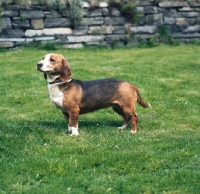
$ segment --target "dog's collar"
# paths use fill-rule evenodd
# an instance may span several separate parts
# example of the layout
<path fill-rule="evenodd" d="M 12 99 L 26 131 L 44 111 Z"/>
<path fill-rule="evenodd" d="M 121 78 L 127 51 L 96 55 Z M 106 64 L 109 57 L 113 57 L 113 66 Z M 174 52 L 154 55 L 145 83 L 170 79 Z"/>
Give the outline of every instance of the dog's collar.
<path fill-rule="evenodd" d="M 61 77 L 57 77 L 54 81 L 50 82 L 47 83 L 50 84 L 50 85 L 58 83 L 59 84 L 68 83 L 72 81 L 72 79 L 70 79 L 66 82 L 61 82 L 63 81 L 59 78 Z"/>

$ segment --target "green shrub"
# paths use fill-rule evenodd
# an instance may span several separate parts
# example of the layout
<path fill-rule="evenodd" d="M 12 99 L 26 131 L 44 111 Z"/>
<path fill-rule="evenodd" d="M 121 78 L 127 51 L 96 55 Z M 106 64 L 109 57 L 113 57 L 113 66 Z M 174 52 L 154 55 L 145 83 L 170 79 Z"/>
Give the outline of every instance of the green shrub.
<path fill-rule="evenodd" d="M 83 16 L 82 9 L 82 0 L 69 0 L 70 8 L 70 17 L 74 26 L 75 26 L 79 25 L 82 19 L 82 14 Z"/>
<path fill-rule="evenodd" d="M 135 11 L 135 5 L 132 3 L 131 3 L 124 5 L 121 9 L 121 11 L 125 17 L 129 19 L 133 18 Z"/>
<path fill-rule="evenodd" d="M 55 43 L 49 42 L 45 42 L 41 44 L 39 44 L 38 48 L 44 50 L 50 51 L 51 50 L 56 50 L 56 46 Z"/>
<path fill-rule="evenodd" d="M 125 17 L 133 21 L 132 22 L 132 23 L 137 24 L 139 22 L 140 18 L 139 14 L 137 13 L 135 5 L 133 3 L 129 3 L 127 4 L 123 6 L 122 5 L 121 11 L 124 16 Z"/>

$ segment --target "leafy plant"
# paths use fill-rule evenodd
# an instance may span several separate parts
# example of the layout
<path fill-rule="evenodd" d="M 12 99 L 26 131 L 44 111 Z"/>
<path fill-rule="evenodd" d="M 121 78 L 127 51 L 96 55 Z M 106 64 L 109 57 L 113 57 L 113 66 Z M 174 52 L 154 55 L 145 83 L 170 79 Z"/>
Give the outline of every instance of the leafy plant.
<path fill-rule="evenodd" d="M 63 12 L 67 7 L 67 5 L 68 1 L 66 0 L 49 0 L 47 1 L 46 2 L 46 3 L 50 10 L 56 10 L 56 9 L 60 11 L 61 12 Z"/>
<path fill-rule="evenodd" d="M 52 50 L 56 50 L 56 46 L 55 43 L 50 42 L 46 42 L 41 44 L 37 47 L 40 49 L 49 51 Z"/>
<path fill-rule="evenodd" d="M 24 21 L 25 21 L 27 17 L 26 14 L 22 14 L 21 16 L 21 20 Z"/>
<path fill-rule="evenodd" d="M 129 19 L 133 18 L 135 11 L 135 5 L 132 3 L 131 3 L 124 5 L 121 9 L 121 11 L 125 17 Z"/>
<path fill-rule="evenodd" d="M 140 18 L 139 14 L 137 13 L 135 5 L 133 3 L 129 3 L 127 4 L 123 6 L 122 5 L 121 11 L 123 15 L 127 18 L 132 20 L 132 23 L 137 24 L 139 22 Z"/>
<path fill-rule="evenodd" d="M 82 14 L 83 16 L 82 9 L 82 0 L 69 0 L 70 8 L 70 17 L 74 26 L 75 26 L 79 25 L 82 19 Z"/>

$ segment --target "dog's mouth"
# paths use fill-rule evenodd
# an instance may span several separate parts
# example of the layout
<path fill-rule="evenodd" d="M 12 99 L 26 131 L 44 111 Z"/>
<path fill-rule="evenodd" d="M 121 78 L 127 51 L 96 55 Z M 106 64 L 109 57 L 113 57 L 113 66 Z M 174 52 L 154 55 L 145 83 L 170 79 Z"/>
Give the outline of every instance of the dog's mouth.
<path fill-rule="evenodd" d="M 37 66 L 37 70 L 43 73 L 49 73 L 50 74 L 54 72 L 51 70 L 42 70 L 42 68 Z"/>

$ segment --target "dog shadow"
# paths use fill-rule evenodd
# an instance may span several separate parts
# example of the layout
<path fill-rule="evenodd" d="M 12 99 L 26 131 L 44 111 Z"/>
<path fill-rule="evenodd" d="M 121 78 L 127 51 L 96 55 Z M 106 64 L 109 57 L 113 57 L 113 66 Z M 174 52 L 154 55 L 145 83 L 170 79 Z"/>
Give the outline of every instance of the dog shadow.
<path fill-rule="evenodd" d="M 112 120 L 102 121 L 95 120 L 89 121 L 91 120 L 84 121 L 86 120 L 80 120 L 79 123 L 79 127 L 80 131 L 83 130 L 87 130 L 85 131 L 94 133 L 92 132 L 99 130 L 99 131 L 103 129 L 101 128 L 111 128 L 116 129 L 121 126 L 121 122 L 119 121 Z M 60 122 L 48 121 L 40 121 L 34 122 L 34 126 L 35 126 L 38 128 L 45 130 L 52 130 L 52 129 L 56 131 L 57 132 L 61 133 L 62 132 L 66 132 L 68 128 L 68 122 L 67 124 L 64 120 Z M 32 125 L 31 123 L 30 126 Z"/>

